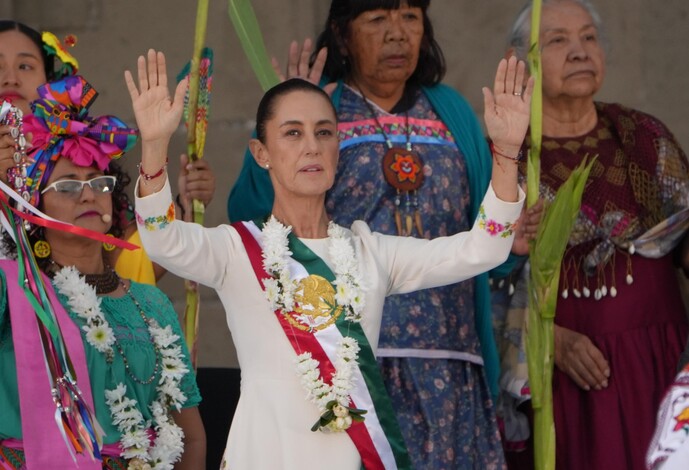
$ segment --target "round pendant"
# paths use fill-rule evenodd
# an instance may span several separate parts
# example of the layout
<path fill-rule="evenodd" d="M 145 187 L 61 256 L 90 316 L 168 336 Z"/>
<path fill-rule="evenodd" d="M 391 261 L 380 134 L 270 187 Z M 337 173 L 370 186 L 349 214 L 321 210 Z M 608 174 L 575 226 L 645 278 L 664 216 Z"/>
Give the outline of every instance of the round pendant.
<path fill-rule="evenodd" d="M 388 183 L 399 191 L 404 192 L 409 192 L 418 190 L 422 185 L 424 180 L 423 167 L 423 163 L 421 158 L 416 152 L 397 147 L 393 147 L 387 151 L 383 158 L 382 165 L 385 178 Z"/>

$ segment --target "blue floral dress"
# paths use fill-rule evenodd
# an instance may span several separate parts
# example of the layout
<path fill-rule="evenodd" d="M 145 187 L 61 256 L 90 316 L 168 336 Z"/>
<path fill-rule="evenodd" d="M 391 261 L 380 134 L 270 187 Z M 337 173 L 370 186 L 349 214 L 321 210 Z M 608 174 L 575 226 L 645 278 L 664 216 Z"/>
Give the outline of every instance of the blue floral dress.
<path fill-rule="evenodd" d="M 469 280 L 458 284 L 388 298 L 385 305 L 378 354 L 384 377 L 415 469 L 494 469 L 505 467 L 492 402 L 482 366 L 483 362 L 474 319 L 474 280 Z M 433 110 L 431 104 L 420 90 L 413 92 L 410 109 L 394 114 L 387 113 L 372 103 L 378 122 L 359 94 L 345 85 L 338 110 L 340 144 L 340 160 L 335 183 L 327 198 L 326 207 L 337 223 L 349 227 L 354 220 L 365 220 L 375 232 L 397 234 L 394 214 L 396 191 L 384 179 L 381 163 L 387 148 L 385 141 L 386 134 L 395 146 L 404 147 L 408 140 L 423 160 L 425 181 L 417 192 L 424 233 L 413 235 L 433 238 L 469 230 L 473 222 L 469 216 L 469 193 L 465 160 L 455 143 L 454 137 Z"/>

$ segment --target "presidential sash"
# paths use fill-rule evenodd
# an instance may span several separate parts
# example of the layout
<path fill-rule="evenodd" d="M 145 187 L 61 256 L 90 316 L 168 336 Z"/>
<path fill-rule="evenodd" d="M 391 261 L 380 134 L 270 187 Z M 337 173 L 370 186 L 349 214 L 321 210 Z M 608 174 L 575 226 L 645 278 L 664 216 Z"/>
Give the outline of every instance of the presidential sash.
<path fill-rule="evenodd" d="M 326 263 L 291 233 L 288 237 L 289 249 L 292 253 L 289 262 L 290 274 L 300 285 L 300 292 L 295 298 L 296 303 L 294 311 L 286 313 L 276 309 L 275 314 L 297 356 L 307 351 L 318 361 L 321 379 L 329 385 L 334 374 L 337 345 L 345 336 L 354 337 L 360 348 L 359 357 L 354 371 L 355 383 L 350 395 L 352 407 L 366 410 L 364 422 L 354 421 L 347 431 L 361 457 L 365 470 L 412 469 L 411 463 L 388 395 L 372 349 L 360 324 L 346 320 L 342 308 L 334 304 L 335 289 L 332 284 L 336 277 Z M 263 279 L 272 278 L 264 269 L 262 255 L 262 232 L 256 222 L 239 222 L 231 224 L 240 235 L 259 283 L 265 290 Z"/>

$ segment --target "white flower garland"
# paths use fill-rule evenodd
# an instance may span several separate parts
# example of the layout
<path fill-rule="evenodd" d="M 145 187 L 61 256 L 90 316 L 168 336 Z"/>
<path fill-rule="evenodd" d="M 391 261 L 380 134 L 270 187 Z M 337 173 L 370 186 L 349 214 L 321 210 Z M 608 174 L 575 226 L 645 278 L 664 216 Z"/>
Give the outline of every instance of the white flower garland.
<path fill-rule="evenodd" d="M 307 393 L 307 398 L 316 404 L 321 414 L 319 420 L 311 430 L 326 429 L 338 432 L 344 431 L 350 427 L 353 419 L 362 421 L 365 410 L 358 410 L 350 407 L 350 393 L 354 386 L 355 380 L 354 373 L 360 349 L 358 343 L 354 338 L 346 336 L 339 342 L 334 364 L 336 372 L 333 374 L 332 385 L 327 384 L 320 378 L 319 361 L 313 358 L 310 352 L 303 352 L 297 356 L 297 372 Z M 273 310 L 281 309 L 284 315 L 294 309 L 294 297 L 298 284 L 291 277 L 288 266 L 288 259 L 292 254 L 288 247 L 288 237 L 292 227 L 286 227 L 271 216 L 262 229 L 263 241 L 263 268 L 273 277 L 264 279 L 265 294 Z M 364 307 L 363 284 L 358 262 L 355 252 L 342 227 L 330 221 L 328 228 L 329 254 L 334 264 L 335 284 L 336 289 L 335 300 L 345 311 L 345 320 L 356 323 L 360 322 Z"/>
<path fill-rule="evenodd" d="M 121 456 L 129 461 L 128 469 L 133 470 L 146 470 L 151 469 L 172 470 L 175 462 L 179 460 L 183 451 L 183 430 L 172 420 L 168 409 L 173 408 L 179 411 L 187 398 L 181 390 L 179 385 L 184 375 L 189 371 L 183 360 L 181 347 L 178 342 L 180 337 L 174 334 L 170 326 L 161 328 L 154 319 L 148 319 L 148 330 L 161 356 L 162 364 L 161 378 L 156 389 L 158 398 L 150 405 L 156 437 L 152 447 L 147 429 L 151 427 L 151 422 L 146 422 L 139 408 L 137 401 L 126 396 L 127 386 L 120 382 L 114 390 L 105 390 L 106 402 L 110 408 L 113 423 L 122 435 L 120 445 L 122 449 Z M 114 335 L 100 308 L 101 300 L 96 294 L 95 289 L 88 285 L 75 267 L 65 267 L 56 274 L 53 281 L 59 292 L 67 297 L 69 307 L 87 323 L 82 327 L 86 333 L 87 342 L 100 352 L 105 353 L 107 360 L 112 360 L 114 353 L 112 347 L 115 341 Z"/>

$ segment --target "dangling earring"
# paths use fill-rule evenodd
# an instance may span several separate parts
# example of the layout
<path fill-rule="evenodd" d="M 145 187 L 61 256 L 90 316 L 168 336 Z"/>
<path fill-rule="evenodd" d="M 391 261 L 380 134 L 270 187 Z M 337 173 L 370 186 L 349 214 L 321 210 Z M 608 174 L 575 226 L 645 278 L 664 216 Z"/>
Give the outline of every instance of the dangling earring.
<path fill-rule="evenodd" d="M 39 258 L 44 259 L 49 257 L 51 253 L 51 249 L 50 245 L 47 241 L 43 240 L 39 240 L 34 244 L 33 249 L 34 253 L 38 259 Z"/>
<path fill-rule="evenodd" d="M 116 247 L 114 244 L 106 243 L 108 242 L 103 242 L 103 249 L 108 252 L 114 251 Z M 113 237 L 114 239 L 114 235 L 111 234 L 107 234 L 108 237 Z"/>

